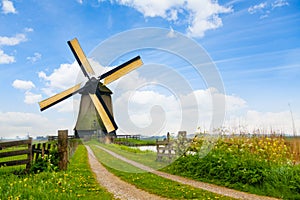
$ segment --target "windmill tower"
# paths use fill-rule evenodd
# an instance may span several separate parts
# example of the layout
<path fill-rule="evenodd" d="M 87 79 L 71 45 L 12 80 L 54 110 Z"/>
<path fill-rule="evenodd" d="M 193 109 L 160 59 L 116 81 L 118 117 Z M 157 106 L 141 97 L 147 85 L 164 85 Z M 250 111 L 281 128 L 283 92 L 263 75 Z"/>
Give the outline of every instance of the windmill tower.
<path fill-rule="evenodd" d="M 141 66 L 143 63 L 139 55 L 138 56 L 103 74 L 97 77 L 93 69 L 87 59 L 77 39 L 76 38 L 67 42 L 72 51 L 84 75 L 88 79 L 62 92 L 40 102 L 39 101 L 40 110 L 42 111 L 78 93 L 81 94 L 81 99 L 79 111 L 75 129 L 80 135 L 81 133 L 85 134 L 100 129 L 103 134 L 108 135 L 115 135 L 115 132 L 118 128 L 115 122 L 113 115 L 112 103 L 111 96 L 112 92 L 106 85 L 120 78 L 135 69 Z M 99 81 L 103 80 L 103 82 Z"/>

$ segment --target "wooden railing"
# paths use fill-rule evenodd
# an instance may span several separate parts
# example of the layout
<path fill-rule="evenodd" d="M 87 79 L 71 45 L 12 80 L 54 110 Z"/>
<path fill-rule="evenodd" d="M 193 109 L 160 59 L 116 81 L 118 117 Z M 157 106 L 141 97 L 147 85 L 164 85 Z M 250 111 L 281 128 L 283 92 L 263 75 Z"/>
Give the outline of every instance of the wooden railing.
<path fill-rule="evenodd" d="M 53 141 L 58 140 L 58 136 L 46 136 L 48 137 L 48 141 Z M 68 135 L 68 139 L 74 139 L 77 138 L 73 135 Z"/>
<path fill-rule="evenodd" d="M 171 162 L 176 155 L 176 151 L 173 145 L 173 142 L 168 140 L 160 141 L 156 140 L 157 152 L 157 156 L 156 160 L 159 161 L 163 161 L 164 158 L 166 158 L 168 162 Z"/>
<path fill-rule="evenodd" d="M 35 159 L 36 162 L 40 156 L 43 157 L 46 155 L 49 155 L 50 153 L 51 146 L 56 146 L 50 143 L 39 143 L 37 144 L 33 144 L 32 146 L 32 150 L 33 156 L 32 154 L 32 159 Z"/>
<path fill-rule="evenodd" d="M 116 138 L 121 139 L 133 139 L 140 140 L 141 136 L 139 135 L 116 135 Z"/>
<path fill-rule="evenodd" d="M 27 158 L 25 159 L 13 160 L 0 162 L 0 166 L 9 166 L 22 165 L 26 164 L 26 170 L 29 170 L 31 165 L 32 157 L 32 138 L 30 138 L 26 140 L 12 141 L 8 142 L 4 142 L 0 143 L 0 158 L 4 158 L 22 155 L 27 155 Z M 24 146 L 27 148 L 21 149 L 18 148 L 17 150 L 12 149 L 8 149 L 6 148 L 15 147 L 21 147 L 19 146 Z"/>

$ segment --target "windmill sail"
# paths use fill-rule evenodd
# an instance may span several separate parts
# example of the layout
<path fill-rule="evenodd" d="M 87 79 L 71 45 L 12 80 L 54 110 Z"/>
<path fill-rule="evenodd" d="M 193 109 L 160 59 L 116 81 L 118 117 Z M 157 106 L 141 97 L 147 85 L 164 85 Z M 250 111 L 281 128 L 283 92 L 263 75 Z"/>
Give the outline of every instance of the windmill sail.
<path fill-rule="evenodd" d="M 143 63 L 140 57 L 141 56 L 138 56 L 134 58 L 119 66 L 100 76 L 100 80 L 103 79 L 104 79 L 104 85 L 106 85 L 114 81 L 130 72 L 139 67 L 142 65 L 143 65 Z"/>
<path fill-rule="evenodd" d="M 62 92 L 51 97 L 40 102 L 39 101 L 40 110 L 42 111 L 64 100 L 77 93 L 81 89 L 82 85 L 82 83 L 80 83 Z"/>
<path fill-rule="evenodd" d="M 95 75 L 95 73 L 91 66 L 82 49 L 76 37 L 72 40 L 68 41 L 68 44 L 72 51 L 78 63 L 81 68 L 81 69 L 85 76 L 89 78 L 91 75 Z"/>

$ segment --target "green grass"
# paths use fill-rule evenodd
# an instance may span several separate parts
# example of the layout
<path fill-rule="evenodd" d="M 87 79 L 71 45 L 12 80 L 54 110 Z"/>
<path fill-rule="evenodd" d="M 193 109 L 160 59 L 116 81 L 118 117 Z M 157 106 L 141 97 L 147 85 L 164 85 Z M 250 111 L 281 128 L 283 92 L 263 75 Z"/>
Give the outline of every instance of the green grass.
<path fill-rule="evenodd" d="M 113 141 L 118 142 L 122 142 L 126 143 L 130 146 L 143 146 L 156 145 L 156 140 L 145 140 L 129 139 L 121 138 L 117 138 Z"/>
<path fill-rule="evenodd" d="M 100 143 L 96 141 L 92 141 L 87 143 L 87 144 L 91 144 L 98 145 L 105 148 L 110 150 L 124 157 L 137 162 L 141 163 L 154 169 L 160 169 L 166 166 L 168 163 L 161 162 L 157 162 L 156 159 L 156 153 L 151 151 L 142 151 L 138 149 L 133 149 L 129 147 L 122 145 L 110 144 L 106 144 Z"/>
<path fill-rule="evenodd" d="M 266 195 L 286 199 L 300 199 L 300 165 L 292 165 L 288 149 L 285 145 L 284 139 L 280 138 L 254 137 L 250 138 L 244 137 L 236 137 L 234 138 L 220 138 L 218 142 L 212 150 L 203 158 L 200 157 L 201 153 L 194 155 L 183 156 L 164 169 L 165 172 L 190 178 L 196 180 L 212 183 L 232 188 L 243 191 L 261 195 Z M 201 147 L 197 143 L 195 147 Z"/>
<path fill-rule="evenodd" d="M 80 145 L 79 146 L 71 160 L 67 171 L 53 172 L 44 172 L 37 174 L 19 175 L 15 175 L 11 173 L 1 173 L 0 186 L 0 199 L 71 199 L 93 199 L 101 197 L 101 199 L 113 199 L 112 195 L 104 189 L 100 187 L 89 167 L 87 155 L 87 152 L 84 146 Z"/>
<path fill-rule="evenodd" d="M 166 179 L 150 173 L 144 171 L 120 160 L 114 157 L 102 150 L 93 145 L 90 145 L 94 152 L 98 160 L 111 172 L 119 177 L 123 180 L 132 184 L 141 189 L 160 196 L 173 199 L 233 199 L 219 195 L 203 190 L 195 188 Z M 134 173 L 130 173 L 127 171 L 136 172 Z M 126 170 L 127 172 L 123 171 Z"/>
<path fill-rule="evenodd" d="M 27 157 L 27 156 L 25 153 L 24 155 L 20 155 L 8 157 L 0 158 L 0 162 L 4 162 L 8 161 L 17 160 L 26 159 Z M 6 148 L 2 150 L 0 150 L 0 152 L 9 152 L 13 151 L 20 150 L 28 149 L 27 145 L 26 147 L 24 146 L 19 146 L 17 147 L 12 147 Z"/>
<path fill-rule="evenodd" d="M 0 167 L 0 176 L 2 176 L 2 174 L 11 173 L 22 173 L 23 171 L 26 167 L 26 165 L 17 165 L 19 166 L 15 166 L 3 167 L 5 166 Z M 19 155 L 15 156 L 5 157 L 0 158 L 0 162 L 5 162 L 9 161 L 18 160 L 27 159 L 27 155 L 23 154 L 25 155 Z M 0 152 L 8 152 L 13 151 L 26 149 L 28 148 L 27 145 L 25 146 L 11 147 L 0 150 Z"/>

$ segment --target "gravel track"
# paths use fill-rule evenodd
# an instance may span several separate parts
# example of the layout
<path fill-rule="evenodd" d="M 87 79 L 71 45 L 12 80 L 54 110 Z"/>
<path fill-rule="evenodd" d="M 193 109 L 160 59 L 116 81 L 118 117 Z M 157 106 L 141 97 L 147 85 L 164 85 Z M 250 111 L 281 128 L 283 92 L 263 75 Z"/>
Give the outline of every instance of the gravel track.
<path fill-rule="evenodd" d="M 123 161 L 128 163 L 136 167 L 146 171 L 171 180 L 197 188 L 202 189 L 218 194 L 238 199 L 253 200 L 278 200 L 275 198 L 269 197 L 256 195 L 227 188 L 220 186 L 215 185 L 201 182 L 174 175 L 169 174 L 164 172 L 158 171 L 154 169 L 137 162 L 128 159 L 122 156 L 102 147 L 97 145 L 94 145 L 98 148 Z"/>
<path fill-rule="evenodd" d="M 149 193 L 137 188 L 134 186 L 122 180 L 111 173 L 104 167 L 102 166 L 96 158 L 93 152 L 89 146 L 85 146 L 88 152 L 88 156 L 91 169 L 95 173 L 97 180 L 101 186 L 105 187 L 108 191 L 114 195 L 114 198 L 118 199 L 127 200 L 165 200 L 165 198 L 160 197 L 156 195 L 152 194 Z"/>

